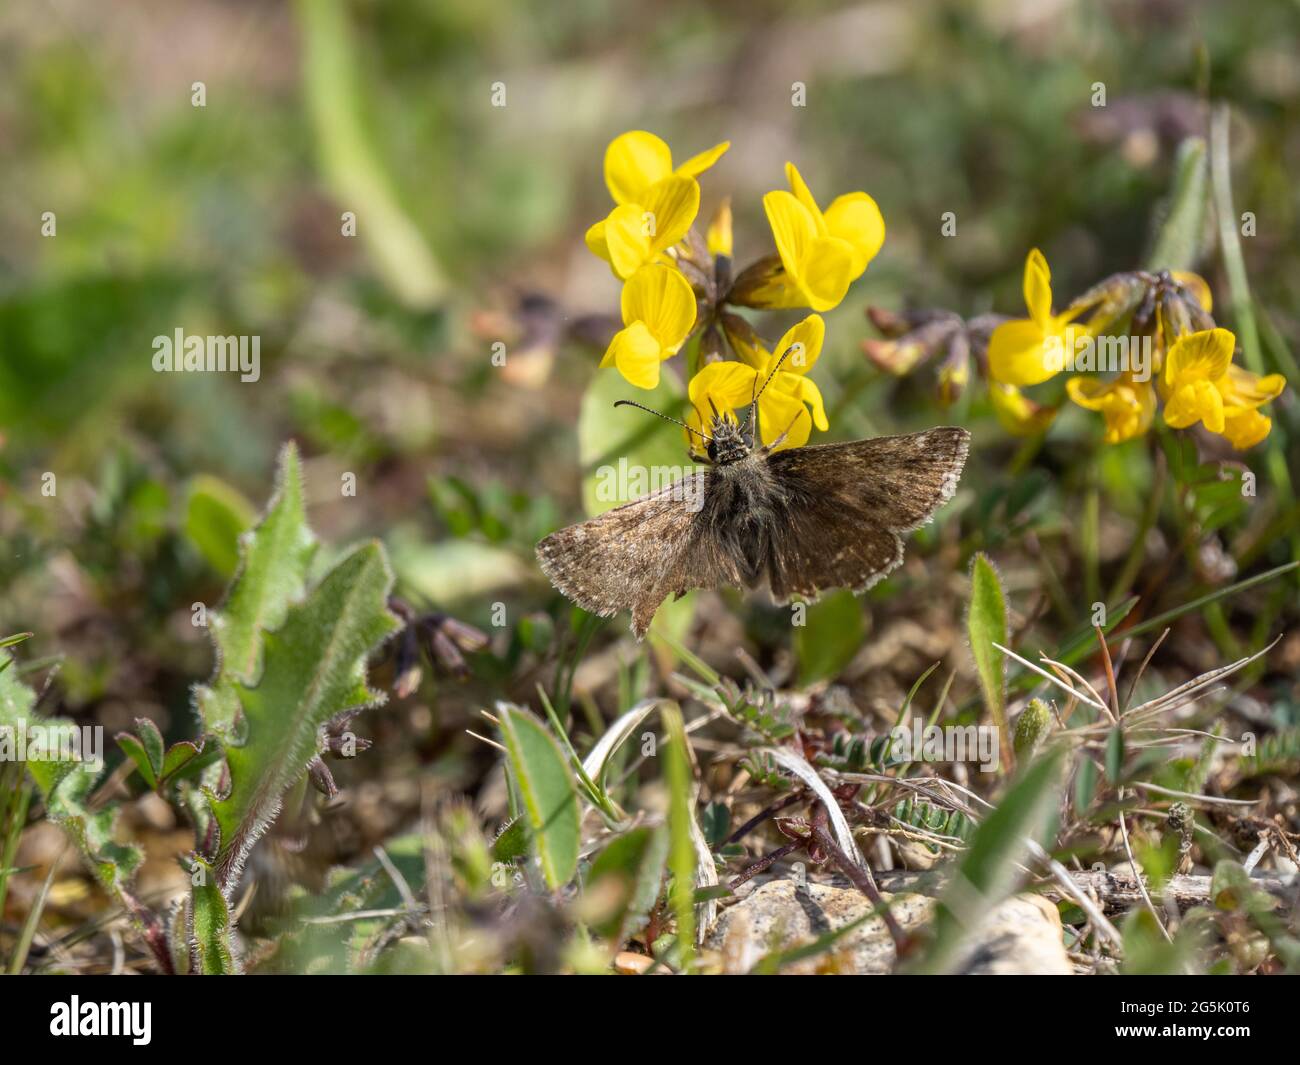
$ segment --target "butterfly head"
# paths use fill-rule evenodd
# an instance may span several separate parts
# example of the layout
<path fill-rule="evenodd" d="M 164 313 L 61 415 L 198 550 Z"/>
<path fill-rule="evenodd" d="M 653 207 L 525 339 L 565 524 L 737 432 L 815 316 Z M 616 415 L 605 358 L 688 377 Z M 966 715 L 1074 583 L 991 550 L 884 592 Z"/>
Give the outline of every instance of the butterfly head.
<path fill-rule="evenodd" d="M 710 437 L 706 450 L 709 460 L 716 465 L 724 465 L 738 461 L 744 458 L 750 453 L 751 445 L 742 426 L 733 418 L 715 412 L 709 430 Z"/>

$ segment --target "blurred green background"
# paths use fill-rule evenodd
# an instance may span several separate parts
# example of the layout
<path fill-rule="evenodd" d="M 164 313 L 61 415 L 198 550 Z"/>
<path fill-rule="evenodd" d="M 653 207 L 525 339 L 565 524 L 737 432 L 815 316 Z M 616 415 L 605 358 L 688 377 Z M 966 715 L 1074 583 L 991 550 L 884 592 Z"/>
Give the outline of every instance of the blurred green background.
<path fill-rule="evenodd" d="M 15 0 L 0 10 L 0 542 L 0 631 L 34 630 L 33 655 L 62 655 L 63 709 L 113 725 L 152 715 L 176 736 L 188 727 L 188 686 L 210 670 L 209 644 L 189 623 L 191 602 L 216 603 L 233 564 L 232 538 L 268 496 L 276 447 L 290 436 L 304 445 L 313 525 L 331 543 L 378 534 L 391 549 L 403 594 L 489 628 L 492 602 L 510 604 L 512 628 L 481 682 L 529 690 L 547 659 L 547 626 L 565 616 L 531 562 L 534 539 L 581 512 L 577 420 L 600 350 L 552 339 L 558 324 L 616 310 L 618 284 L 582 244 L 584 228 L 609 209 L 600 169 L 605 144 L 624 129 L 647 128 L 667 139 L 680 159 L 726 138 L 733 148 L 703 180 L 702 222 L 730 194 L 740 265 L 771 250 L 760 201 L 793 159 L 821 199 L 863 188 L 881 204 L 889 232 L 883 252 L 828 321 L 828 352 L 817 372 L 838 438 L 944 421 L 928 381 L 892 382 L 863 361 L 866 304 L 1020 313 L 1021 264 L 1036 244 L 1051 261 L 1060 304 L 1105 275 L 1144 263 L 1180 141 L 1205 129 L 1207 99 L 1232 105 L 1235 201 L 1259 220 L 1245 249 L 1254 293 L 1284 343 L 1296 341 L 1300 286 L 1296 170 L 1300 160 L 1300 5 L 1289 2 L 821 2 L 493 3 L 470 0 L 118 3 Z M 1097 591 L 1098 566 L 1123 557 L 1152 476 L 1149 442 L 1098 452 L 1099 420 L 1072 411 L 1027 472 L 977 396 L 965 413 L 977 436 L 967 484 L 982 500 L 961 547 L 996 547 L 1023 533 L 1002 498 L 1018 486 L 1036 524 L 1070 540 L 1089 497 L 1104 534 L 1060 561 L 1058 608 Z M 261 380 L 151 371 L 153 336 L 185 332 L 261 336 Z M 1263 484 L 1264 519 L 1232 518 L 1250 533 L 1241 566 L 1285 563 L 1297 516 Z M 1216 578 L 1174 558 L 1161 583 L 1184 601 Z M 1277 405 L 1275 433 L 1295 468 L 1288 400 Z M 1294 583 L 1269 602 L 1268 622 L 1294 614 Z M 1228 294 L 1217 252 L 1200 265 L 1221 301 Z M 495 338 L 512 352 L 509 373 L 491 366 Z M 356 498 L 336 488 L 346 472 L 357 474 Z M 957 236 L 940 235 L 944 212 L 956 213 Z M 794 83 L 806 85 L 806 107 L 791 106 Z M 344 212 L 356 213 L 356 237 L 343 236 Z M 1108 521 L 1119 522 L 1120 547 L 1107 545 Z"/>

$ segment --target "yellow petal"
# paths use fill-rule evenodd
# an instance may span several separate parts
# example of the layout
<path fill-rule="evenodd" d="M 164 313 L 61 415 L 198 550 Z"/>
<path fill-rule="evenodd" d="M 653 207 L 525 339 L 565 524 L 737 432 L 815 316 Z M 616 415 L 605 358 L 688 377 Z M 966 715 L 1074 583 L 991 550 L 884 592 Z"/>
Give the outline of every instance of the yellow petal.
<path fill-rule="evenodd" d="M 1102 412 L 1106 425 L 1105 439 L 1107 443 L 1120 443 L 1146 432 L 1152 422 L 1156 405 L 1154 391 L 1149 383 L 1133 381 L 1125 377 L 1111 382 L 1103 382 L 1096 379 L 1077 376 L 1067 381 L 1067 392 L 1075 403 L 1088 409 Z"/>
<path fill-rule="evenodd" d="M 854 249 L 853 278 L 859 277 L 879 251 L 885 239 L 885 226 L 883 217 L 876 202 L 864 192 L 855 192 L 840 196 L 828 207 L 824 217 L 829 234 L 847 241 Z"/>
<path fill-rule="evenodd" d="M 697 373 L 688 386 L 688 395 L 693 406 L 707 422 L 711 416 L 710 398 L 722 413 L 748 407 L 760 383 L 757 373 L 753 368 L 737 362 L 715 362 L 705 366 Z"/>
<path fill-rule="evenodd" d="M 703 152 L 697 154 L 683 163 L 676 169 L 675 173 L 690 177 L 696 177 L 712 167 L 716 162 L 729 148 L 730 142 L 724 141 Z"/>
<path fill-rule="evenodd" d="M 1052 294 L 1050 280 L 1050 270 L 1045 258 L 1039 249 L 1035 248 L 1028 255 L 1025 266 L 1023 280 L 1023 294 L 1030 319 L 1041 324 L 1046 324 L 1051 317 Z"/>
<path fill-rule="evenodd" d="M 604 162 L 605 182 L 616 204 L 639 202 L 641 197 L 651 186 L 669 176 L 672 171 L 671 152 L 668 145 L 656 135 L 643 131 L 629 131 L 614 139 L 607 148 Z"/>
<path fill-rule="evenodd" d="M 605 261 L 610 263 L 611 259 L 605 234 L 606 220 L 602 219 L 589 227 L 585 235 L 585 243 L 591 252 Z"/>
<path fill-rule="evenodd" d="M 1235 345 L 1235 336 L 1229 331 L 1220 327 L 1181 336 L 1170 348 L 1164 365 L 1163 374 L 1165 384 L 1175 391 L 1183 383 L 1195 381 L 1212 382 L 1227 374 Z"/>
<path fill-rule="evenodd" d="M 1253 409 L 1276 398 L 1284 390 L 1286 382 L 1281 374 L 1259 376 L 1234 364 L 1230 364 L 1226 376 L 1216 383 L 1224 399 L 1225 407 L 1234 409 Z"/>
<path fill-rule="evenodd" d="M 655 252 L 666 250 L 681 241 L 686 235 L 694 221 L 699 209 L 700 191 L 698 183 L 693 178 L 675 175 L 655 184 L 643 196 L 642 228 Z"/>
<path fill-rule="evenodd" d="M 656 387 L 659 381 L 662 350 L 658 342 L 642 322 L 637 321 L 619 332 L 613 339 L 602 361 L 601 366 L 613 364 L 629 383 L 639 388 L 650 389 Z"/>
<path fill-rule="evenodd" d="M 820 315 L 814 313 L 809 315 L 786 332 L 770 354 L 778 360 L 789 351 L 781 365 L 781 372 L 797 375 L 806 374 L 816 362 L 824 343 L 825 325 Z M 770 373 L 775 364 L 771 363 L 763 369 L 765 373 Z"/>
<path fill-rule="evenodd" d="M 1002 323 L 994 331 L 990 339 L 988 353 L 990 375 L 993 379 L 1006 385 L 1029 386 L 1047 381 L 1062 368 L 1053 356 L 1060 353 L 1048 346 L 1049 339 L 1037 322 L 1021 319 Z M 1063 342 L 1059 336 L 1052 340 L 1054 345 Z"/>
<path fill-rule="evenodd" d="M 790 189 L 800 204 L 804 206 L 812 218 L 819 234 L 826 235 L 828 231 L 825 219 L 811 192 L 798 170 L 792 162 L 787 162 L 785 170 Z"/>
<path fill-rule="evenodd" d="M 1271 419 L 1253 410 L 1246 410 L 1225 418 L 1223 435 L 1236 450 L 1245 450 L 1257 444 L 1267 437 L 1271 429 Z"/>
<path fill-rule="evenodd" d="M 1202 420 L 1208 430 L 1221 434 L 1224 426 L 1224 411 L 1220 393 L 1210 382 L 1203 380 L 1191 380 L 1174 387 L 1165 405 L 1164 416 L 1166 423 L 1176 429 L 1187 428 Z"/>
<path fill-rule="evenodd" d="M 604 227 L 604 235 L 611 265 L 618 276 L 624 279 L 631 277 L 641 266 L 653 259 L 655 253 L 649 231 L 653 228 L 651 219 L 639 204 L 629 203 L 616 207 L 607 218 Z"/>
<path fill-rule="evenodd" d="M 660 264 L 649 264 L 639 268 L 624 286 L 621 301 L 622 316 L 627 326 L 640 321 L 663 350 L 663 358 L 669 357 L 679 349 L 695 324 L 697 311 L 696 299 L 688 281 L 676 268 Z"/>
<path fill-rule="evenodd" d="M 1056 408 L 1043 406 L 1032 401 L 1013 385 L 1005 384 L 993 379 L 989 384 L 989 394 L 995 414 L 1002 425 L 1011 435 L 1026 436 L 1045 431 L 1051 424 L 1057 412 Z"/>
<path fill-rule="evenodd" d="M 811 407 L 813 421 L 819 431 L 827 431 L 830 426 L 826 415 L 824 401 L 819 388 L 812 380 L 806 377 L 798 377 L 795 392 L 799 399 Z"/>
<path fill-rule="evenodd" d="M 806 207 L 791 193 L 779 190 L 766 193 L 763 199 L 764 208 L 772 230 L 778 253 L 787 274 L 794 276 L 806 252 L 818 235 L 816 223 Z"/>
<path fill-rule="evenodd" d="M 804 446 L 809 438 L 813 421 L 801 398 L 779 388 L 769 387 L 759 399 L 759 423 L 761 439 L 765 445 L 772 445 L 782 434 L 787 434 L 781 448 Z"/>
<path fill-rule="evenodd" d="M 806 248 L 805 257 L 793 279 L 812 310 L 824 312 L 832 309 L 842 301 L 854 279 L 852 247 L 847 242 L 835 237 L 818 237 Z"/>

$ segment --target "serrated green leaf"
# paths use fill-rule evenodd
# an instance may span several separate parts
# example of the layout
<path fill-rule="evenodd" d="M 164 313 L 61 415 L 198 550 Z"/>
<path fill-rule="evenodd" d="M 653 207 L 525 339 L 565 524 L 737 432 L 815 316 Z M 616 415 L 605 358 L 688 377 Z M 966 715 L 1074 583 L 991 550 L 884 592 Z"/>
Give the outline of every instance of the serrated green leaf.
<path fill-rule="evenodd" d="M 318 729 L 339 713 L 378 704 L 383 697 L 366 686 L 366 656 L 400 625 L 385 606 L 393 580 L 382 547 L 374 541 L 345 556 L 301 603 L 291 607 L 278 630 L 264 634 L 263 667 L 256 685 L 234 684 L 243 715 L 242 744 L 226 748 L 231 787 L 226 797 L 210 801 L 220 834 L 216 871 L 223 890 L 236 880 L 247 850 L 277 811 L 282 793 L 299 778 L 316 751 Z"/>
<path fill-rule="evenodd" d="M 567 883 L 576 872 L 580 841 L 580 809 L 574 782 L 566 759 L 555 739 L 536 718 L 517 707 L 500 705 L 500 728 L 510 759 L 534 849 L 547 885 L 553 891 Z"/>
<path fill-rule="evenodd" d="M 971 595 L 967 623 L 972 655 L 975 663 L 986 708 L 999 733 L 999 742 L 1002 747 L 1005 761 L 1010 762 L 1009 737 L 1005 709 L 1005 659 L 993 644 L 1008 646 L 1006 607 L 1005 599 L 997 571 L 985 555 L 977 554 L 972 562 L 971 581 Z"/>
<path fill-rule="evenodd" d="M 306 523 L 299 459 L 295 445 L 288 442 L 280 453 L 276 489 L 263 520 L 240 539 L 241 565 L 223 606 L 210 614 L 210 627 L 218 655 L 218 669 L 209 685 L 199 688 L 195 696 L 205 730 L 227 740 L 236 740 L 235 725 L 239 711 L 235 682 L 251 683 L 256 679 L 262 648 L 262 633 L 281 626 L 291 603 L 301 597 L 316 541 Z"/>
<path fill-rule="evenodd" d="M 42 795 L 48 819 L 58 824 L 69 834 L 103 886 L 117 901 L 124 901 L 127 886 L 143 857 L 137 848 L 118 843 L 113 836 L 117 807 L 111 803 L 92 811 L 89 801 L 102 773 L 103 765 L 84 761 L 30 759 L 26 763 L 27 770 Z M 31 738 L 33 728 L 40 727 L 48 737 L 63 729 L 71 730 L 78 727 L 66 719 L 37 717 L 34 713 L 36 694 L 19 679 L 16 669 L 3 668 L 0 673 L 0 742 L 14 742 L 21 729 Z M 12 658 L 7 651 L 0 651 L 0 666 L 8 666 Z"/>

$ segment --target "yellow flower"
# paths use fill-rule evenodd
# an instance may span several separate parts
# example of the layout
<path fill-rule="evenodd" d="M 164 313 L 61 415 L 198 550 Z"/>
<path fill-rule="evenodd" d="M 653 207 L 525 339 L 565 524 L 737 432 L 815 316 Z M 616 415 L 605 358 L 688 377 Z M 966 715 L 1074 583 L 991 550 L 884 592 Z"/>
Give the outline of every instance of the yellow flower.
<path fill-rule="evenodd" d="M 660 373 L 660 363 L 674 355 L 685 341 L 695 324 L 697 311 L 694 293 L 684 276 L 676 268 L 651 263 L 638 269 L 627 282 L 622 290 L 621 309 L 624 327 L 612 340 L 600 364 L 602 368 L 614 365 L 628 382 L 639 388 L 650 389 L 658 385 Z"/>
<path fill-rule="evenodd" d="M 660 137 L 644 131 L 629 131 L 614 139 L 607 148 L 604 163 L 605 182 L 615 203 L 621 205 L 633 203 L 641 204 L 653 186 L 673 175 L 693 179 L 710 168 L 729 149 L 729 142 L 724 141 L 689 159 L 674 170 L 670 148 Z"/>
<path fill-rule="evenodd" d="M 1216 328 L 1181 336 L 1170 349 L 1164 366 L 1162 383 L 1166 396 L 1164 415 L 1166 423 L 1177 429 L 1188 428 L 1200 420 L 1210 431 L 1224 435 L 1235 448 L 1243 450 L 1261 441 L 1271 429 L 1271 420 L 1257 411 L 1259 407 L 1280 395 L 1285 386 L 1285 379 L 1277 373 L 1261 377 L 1231 364 L 1236 339 L 1228 329 Z"/>
<path fill-rule="evenodd" d="M 1024 269 L 1023 290 L 1029 317 L 1004 323 L 995 329 L 990 339 L 988 354 L 990 376 L 1004 384 L 1027 386 L 1038 384 L 1051 378 L 1065 366 L 1065 358 L 1077 352 L 1076 342 L 1089 334 L 1086 328 L 1069 324 L 1079 311 L 1053 315 L 1049 267 L 1040 250 L 1034 248 L 1028 255 Z"/>
<path fill-rule="evenodd" d="M 590 227 L 585 236 L 588 249 L 609 263 L 617 276 L 624 281 L 644 265 L 664 260 L 664 253 L 685 237 L 698 213 L 700 194 L 698 183 L 691 177 L 673 175 L 654 185 L 642 195 L 642 201 L 625 203 L 614 208 L 606 218 Z"/>
<path fill-rule="evenodd" d="M 1015 436 L 1030 436 L 1046 431 L 1054 420 L 1058 408 L 1045 406 L 1030 399 L 1016 386 L 1004 384 L 992 379 L 989 383 L 989 395 L 996 416 L 1006 431 Z"/>
<path fill-rule="evenodd" d="M 861 275 L 882 246 L 885 236 L 884 218 L 874 200 L 864 192 L 849 193 L 836 198 L 823 213 L 793 163 L 786 162 L 786 174 L 792 191 L 777 190 L 764 195 L 764 205 L 784 271 L 779 289 L 765 294 L 765 305 L 773 307 L 809 307 L 816 311 L 830 310 L 843 299 L 850 284 Z"/>
<path fill-rule="evenodd" d="M 722 412 L 747 408 L 758 390 L 763 390 L 757 401 L 760 435 L 764 444 L 772 445 L 783 432 L 787 434 L 781 447 L 801 447 L 807 442 L 814 424 L 821 432 L 829 428 L 821 392 L 806 375 L 815 363 L 823 346 L 825 327 L 820 315 L 812 314 L 790 329 L 771 353 L 759 346 L 746 352 L 747 362 L 719 362 L 708 364 L 691 381 L 688 391 L 694 411 L 690 418 L 694 428 L 706 426 L 710 400 Z M 779 370 L 764 389 L 764 385 L 783 353 L 788 352 Z"/>
<path fill-rule="evenodd" d="M 1104 438 L 1107 443 L 1115 444 L 1123 442 L 1145 433 L 1151 425 L 1156 407 L 1155 390 L 1150 381 L 1138 381 L 1126 373 L 1112 381 L 1104 382 L 1094 378 L 1077 376 L 1070 379 L 1066 387 L 1071 399 L 1080 406 L 1103 414 L 1106 426 Z"/>
<path fill-rule="evenodd" d="M 674 170 L 669 146 L 655 135 L 642 131 L 631 131 L 618 136 L 607 148 L 605 159 L 605 180 L 616 206 L 607 217 L 589 228 L 584 239 L 592 252 L 611 264 L 616 275 L 625 280 L 643 265 L 660 260 L 664 253 L 684 238 L 698 214 L 700 193 L 696 176 L 709 168 L 730 146 L 726 141 L 686 161 Z"/>

